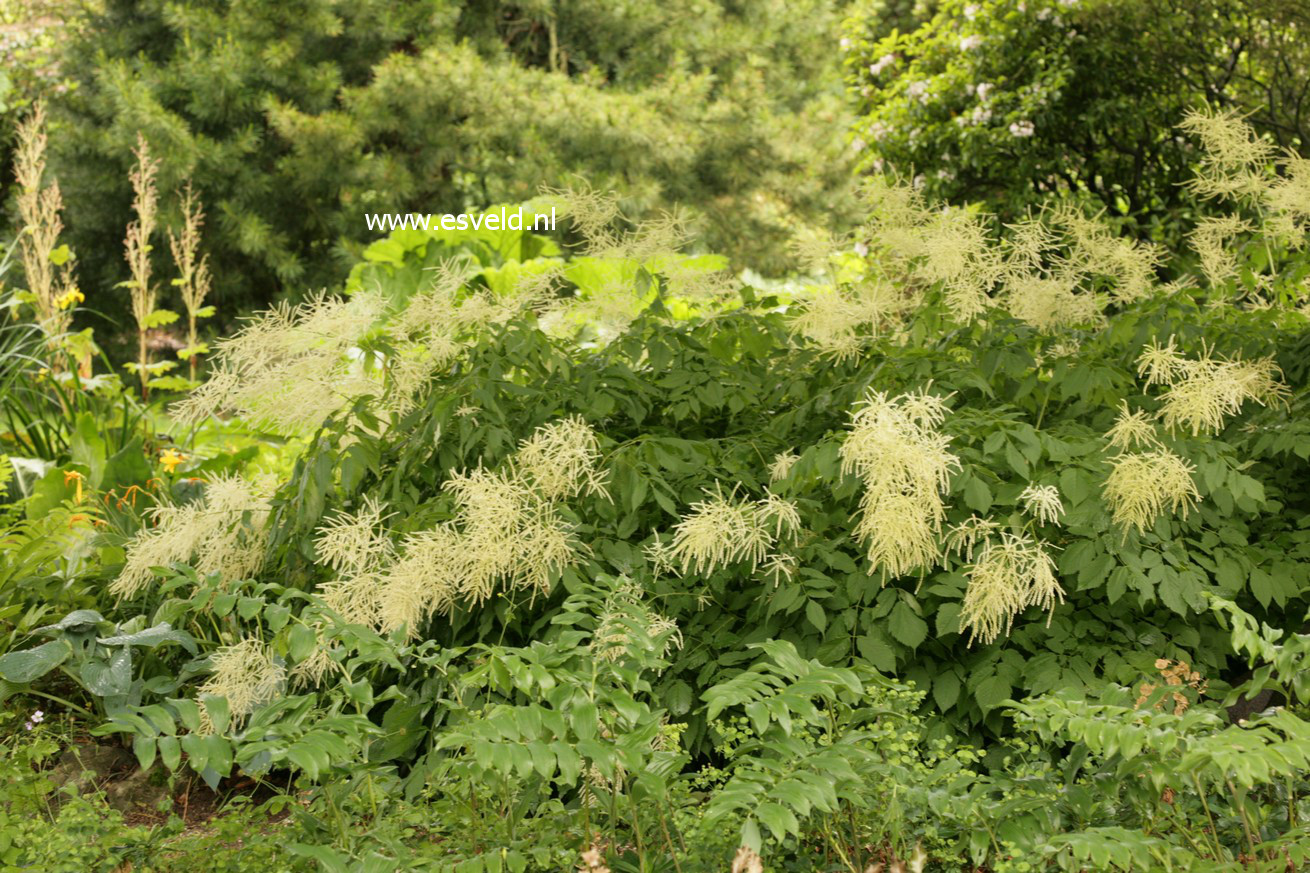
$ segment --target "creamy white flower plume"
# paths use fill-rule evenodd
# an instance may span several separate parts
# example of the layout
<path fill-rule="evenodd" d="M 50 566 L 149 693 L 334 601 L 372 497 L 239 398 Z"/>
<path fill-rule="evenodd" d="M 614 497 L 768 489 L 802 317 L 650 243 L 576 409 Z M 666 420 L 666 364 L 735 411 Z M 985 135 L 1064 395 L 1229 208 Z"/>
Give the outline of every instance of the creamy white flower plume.
<path fill-rule="evenodd" d="M 776 543 L 786 534 L 794 533 L 800 526 L 799 514 L 793 504 L 771 494 L 757 501 L 736 497 L 735 492 L 725 495 L 716 483 L 715 490 L 707 492 L 706 499 L 693 504 L 690 513 L 684 516 L 676 526 L 669 554 L 680 566 L 683 573 L 709 574 L 721 567 L 741 562 L 748 563 L 753 571 L 770 556 Z"/>
<path fill-rule="evenodd" d="M 319 588 L 325 604 L 350 622 L 365 624 L 385 633 L 402 629 L 414 636 L 429 617 L 463 604 L 480 602 L 494 595 L 499 588 L 548 590 L 553 577 L 587 552 L 573 537 L 572 527 L 559 512 L 559 501 L 588 493 L 605 495 L 598 437 L 581 418 L 568 418 L 538 428 L 500 469 L 479 468 L 452 474 L 444 487 L 455 501 L 455 517 L 436 528 L 408 534 L 397 543 L 381 526 L 384 511 L 376 502 L 366 501 L 355 513 L 334 515 L 321 526 L 316 539 L 322 562 L 338 571 L 336 577 Z"/>
<path fill-rule="evenodd" d="M 1143 531 L 1152 526 L 1157 518 L 1168 511 L 1184 517 L 1199 499 L 1199 493 L 1192 478 L 1193 467 L 1178 455 L 1163 448 L 1152 451 L 1123 454 L 1109 460 L 1112 470 L 1104 485 L 1103 494 L 1111 509 L 1113 521 L 1122 527 Z"/>
<path fill-rule="evenodd" d="M 1139 357 L 1139 374 L 1147 377 L 1147 384 L 1161 384 L 1169 387 L 1162 396 L 1161 420 L 1171 431 L 1185 429 L 1196 435 L 1205 432 L 1216 433 L 1223 429 L 1227 418 L 1240 412 L 1242 405 L 1249 400 L 1264 405 L 1284 400 L 1290 389 L 1279 379 L 1280 371 L 1271 357 L 1247 361 L 1215 359 L 1207 350 L 1194 359 L 1184 357 L 1175 349 L 1172 336 L 1164 348 L 1153 342 Z"/>
<path fill-rule="evenodd" d="M 769 468 L 770 476 L 770 480 L 774 482 L 784 479 L 789 475 L 796 462 L 800 460 L 800 456 L 793 451 L 789 451 L 777 454 L 771 463 Z"/>
<path fill-rule="evenodd" d="M 286 670 L 275 661 L 272 650 L 258 639 L 246 638 L 235 644 L 218 649 L 211 657 L 211 675 L 198 689 L 200 695 L 213 695 L 226 698 L 233 726 L 238 725 L 261 704 L 269 702 L 281 693 L 285 685 Z M 206 722 L 212 724 L 207 717 Z"/>
<path fill-rule="evenodd" d="M 1023 503 L 1025 511 L 1043 524 L 1055 524 L 1064 512 L 1058 489 L 1052 485 L 1039 486 L 1029 485 L 1020 495 L 1020 499 Z"/>
<path fill-rule="evenodd" d="M 970 632 L 970 645 L 979 639 L 985 644 L 991 643 L 1003 633 L 1009 633 L 1014 618 L 1030 605 L 1048 610 L 1048 623 L 1057 603 L 1063 602 L 1064 592 L 1058 581 L 1053 560 L 1042 545 L 1027 534 L 1015 534 L 1007 531 L 994 538 L 988 535 L 981 548 L 977 560 L 966 572 L 969 582 L 961 605 L 960 626 Z"/>
<path fill-rule="evenodd" d="M 1235 113 L 1198 110 L 1188 113 L 1180 125 L 1181 129 L 1198 137 L 1202 145 L 1200 159 L 1189 187 L 1204 198 L 1226 198 L 1241 201 L 1258 200 L 1267 188 L 1266 171 L 1274 152 L 1273 146 L 1261 137 Z"/>
<path fill-rule="evenodd" d="M 159 506 L 149 511 L 150 526 L 144 528 L 126 544 L 126 561 L 123 569 L 108 589 L 116 597 L 131 598 L 143 591 L 152 581 L 151 568 L 193 561 L 197 571 L 203 575 L 219 573 L 226 582 L 250 577 L 262 567 L 265 551 L 264 528 L 269 514 L 271 497 L 275 484 L 269 477 L 252 483 L 235 475 L 219 475 L 206 484 L 203 498 L 188 504 Z"/>
<path fill-rule="evenodd" d="M 871 390 L 852 416 L 851 429 L 841 449 L 843 473 L 856 473 L 864 483 L 860 516 L 855 535 L 867 546 L 871 573 L 884 569 L 889 576 L 898 576 L 931 565 L 939 555 L 938 535 L 945 513 L 942 497 L 948 487 L 951 472 L 959 468 L 959 459 L 948 451 L 950 439 L 936 430 L 948 411 L 941 399 L 925 392 L 905 394 L 893 399 L 884 393 Z"/>
<path fill-rule="evenodd" d="M 1154 425 L 1144 410 L 1130 411 L 1127 401 L 1121 401 L 1121 410 L 1108 434 L 1110 447 L 1122 450 L 1156 447 L 1161 445 Z"/>

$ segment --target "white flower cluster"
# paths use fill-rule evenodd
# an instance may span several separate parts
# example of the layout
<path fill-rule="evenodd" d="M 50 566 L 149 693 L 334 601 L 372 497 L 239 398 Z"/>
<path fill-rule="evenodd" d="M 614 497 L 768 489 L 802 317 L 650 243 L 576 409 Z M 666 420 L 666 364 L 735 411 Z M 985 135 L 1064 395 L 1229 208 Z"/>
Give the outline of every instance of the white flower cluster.
<path fill-rule="evenodd" d="M 861 406 L 852 414 L 851 429 L 841 449 L 843 473 L 855 473 L 865 483 L 856 535 L 868 548 L 871 574 L 883 569 L 890 578 L 931 566 L 939 557 L 938 535 L 946 513 L 942 498 L 948 487 L 951 472 L 959 467 L 959 459 L 948 451 L 950 439 L 937 430 L 948 410 L 941 399 L 922 391 L 890 398 L 883 392 L 870 391 Z"/>
<path fill-rule="evenodd" d="M 492 596 L 500 585 L 547 591 L 555 574 L 578 559 L 584 548 L 573 539 L 571 526 L 559 512 L 559 502 L 586 493 L 605 494 L 597 435 L 581 419 L 569 418 L 539 428 L 500 470 L 477 469 L 451 476 L 445 487 L 457 505 L 454 518 L 434 529 L 409 534 L 396 543 L 381 526 L 385 516 L 377 503 L 367 500 L 356 512 L 339 514 L 321 526 L 316 543 L 321 562 L 337 571 L 337 576 L 320 590 L 325 604 L 351 623 L 365 624 L 385 633 L 403 628 L 413 636 L 433 613 L 445 612 L 462 603 L 478 603 Z"/>

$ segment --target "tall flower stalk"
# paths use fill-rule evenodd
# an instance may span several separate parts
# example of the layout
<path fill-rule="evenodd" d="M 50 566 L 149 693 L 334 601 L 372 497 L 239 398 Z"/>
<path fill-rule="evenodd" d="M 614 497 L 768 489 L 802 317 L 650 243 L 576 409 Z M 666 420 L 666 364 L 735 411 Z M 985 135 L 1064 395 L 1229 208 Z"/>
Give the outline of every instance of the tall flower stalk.
<path fill-rule="evenodd" d="M 168 230 L 170 250 L 179 272 L 179 277 L 173 281 L 179 288 L 188 319 L 187 345 L 182 354 L 188 359 L 190 379 L 195 382 L 197 374 L 197 357 L 206 350 L 198 344 L 197 319 L 207 314 L 201 309 L 212 285 L 207 255 L 200 255 L 199 248 L 205 214 L 188 182 L 181 196 L 183 226 L 180 235 Z"/>
<path fill-rule="evenodd" d="M 155 229 L 157 214 L 157 191 L 155 183 L 158 162 L 150 158 L 148 146 L 143 136 L 138 135 L 138 142 L 134 154 L 138 162 L 130 177 L 134 193 L 133 208 L 137 218 L 128 226 L 124 242 L 126 259 L 131 275 L 127 283 L 131 293 L 132 309 L 138 331 L 138 355 L 137 366 L 143 398 L 148 395 L 149 365 L 149 352 L 147 337 L 151 316 L 155 309 L 157 294 L 151 283 L 150 241 Z"/>
<path fill-rule="evenodd" d="M 71 254 L 57 243 L 62 230 L 62 196 L 57 181 L 45 183 L 47 137 L 44 104 L 38 103 L 29 117 L 18 126 L 18 142 L 14 162 L 18 193 L 16 201 L 22 228 L 19 244 L 28 289 L 38 322 L 52 351 L 57 347 L 60 337 L 67 332 L 72 320 L 71 308 L 83 298 L 72 273 Z M 52 369 L 61 362 L 52 361 Z"/>

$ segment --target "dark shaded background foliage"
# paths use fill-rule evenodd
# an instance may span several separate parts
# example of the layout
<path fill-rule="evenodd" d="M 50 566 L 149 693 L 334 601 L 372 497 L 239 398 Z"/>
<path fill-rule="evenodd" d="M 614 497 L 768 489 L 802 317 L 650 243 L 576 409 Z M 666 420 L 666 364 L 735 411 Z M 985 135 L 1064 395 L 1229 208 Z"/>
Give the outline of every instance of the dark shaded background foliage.
<path fill-rule="evenodd" d="M 84 283 L 105 288 L 122 278 L 120 245 L 130 198 L 125 175 L 139 130 L 161 159 L 160 190 L 169 192 L 190 176 L 210 211 L 209 233 L 220 310 L 265 305 L 283 293 L 338 284 L 359 244 L 377 236 L 365 227 L 364 212 L 454 212 L 531 198 L 542 185 L 565 185 L 583 176 L 594 187 L 619 191 L 629 212 L 639 217 L 679 204 L 699 216 L 706 245 L 766 271 L 788 266 L 783 240 L 797 225 L 835 221 L 845 214 L 841 84 L 830 60 L 838 13 L 829 1 L 714 3 L 567 2 L 521 4 L 432 0 L 405 4 L 319 0 L 247 3 L 109 0 L 67 49 L 66 66 L 76 85 L 60 103 L 57 172 L 72 208 L 69 224 Z"/>
<path fill-rule="evenodd" d="M 1310 2 L 1289 0 L 947 0 L 933 15 L 906 13 L 901 4 L 859 3 L 846 23 L 846 76 L 862 118 L 856 129 L 864 146 L 863 171 L 882 170 L 918 177 L 928 195 L 957 203 L 976 202 L 1010 220 L 1051 194 L 1079 196 L 1127 221 L 1129 232 L 1173 240 L 1195 207 L 1185 187 L 1196 157 L 1195 146 L 1174 129 L 1188 109 L 1204 105 L 1236 111 L 1284 148 L 1303 150 L 1310 137 Z M 1014 136 L 1011 124 L 1031 122 L 1032 136 Z M 991 89 L 981 98 L 977 89 L 984 82 Z"/>

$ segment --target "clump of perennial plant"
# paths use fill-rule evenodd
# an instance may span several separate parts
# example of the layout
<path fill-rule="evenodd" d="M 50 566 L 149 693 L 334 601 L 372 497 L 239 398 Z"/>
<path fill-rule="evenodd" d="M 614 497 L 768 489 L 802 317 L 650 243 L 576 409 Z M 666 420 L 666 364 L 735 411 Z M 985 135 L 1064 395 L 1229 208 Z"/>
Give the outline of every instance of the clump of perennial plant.
<path fill-rule="evenodd" d="M 947 491 L 951 472 L 959 468 L 959 459 L 948 451 L 950 439 L 937 430 L 948 410 L 941 398 L 922 392 L 890 398 L 883 392 L 870 391 L 861 406 L 852 414 L 851 429 L 841 449 L 842 473 L 858 475 L 864 485 L 856 534 L 869 550 L 870 575 L 882 569 L 888 578 L 923 569 L 936 562 L 940 553 L 938 538 L 946 513 L 942 498 Z"/>
<path fill-rule="evenodd" d="M 151 567 L 191 561 L 202 576 L 217 572 L 227 582 L 248 578 L 261 568 L 265 553 L 264 528 L 268 518 L 274 482 L 266 478 L 254 483 L 235 475 L 220 475 L 207 482 L 203 498 L 187 504 L 158 506 L 149 511 L 149 524 L 126 544 L 126 562 L 120 574 L 109 586 L 110 593 L 121 598 L 132 598 L 146 589 L 152 580 Z"/>

